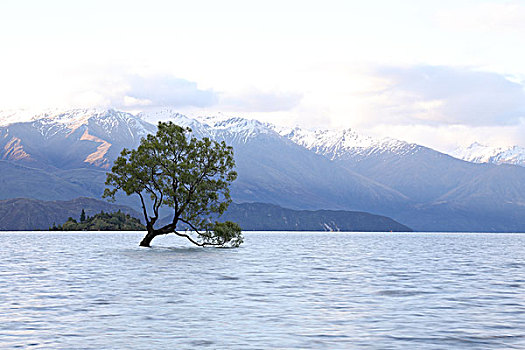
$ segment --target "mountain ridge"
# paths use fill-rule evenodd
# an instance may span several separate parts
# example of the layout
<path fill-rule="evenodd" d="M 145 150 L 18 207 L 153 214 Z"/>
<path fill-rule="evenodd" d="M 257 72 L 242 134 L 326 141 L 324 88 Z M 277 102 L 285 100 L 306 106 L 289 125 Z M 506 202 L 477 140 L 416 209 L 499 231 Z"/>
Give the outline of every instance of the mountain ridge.
<path fill-rule="evenodd" d="M 492 147 L 476 142 L 465 148 L 458 148 L 450 153 L 456 158 L 475 163 L 491 163 L 500 165 L 501 164 L 511 164 L 525 167 L 525 148 L 516 145 L 505 147 Z"/>

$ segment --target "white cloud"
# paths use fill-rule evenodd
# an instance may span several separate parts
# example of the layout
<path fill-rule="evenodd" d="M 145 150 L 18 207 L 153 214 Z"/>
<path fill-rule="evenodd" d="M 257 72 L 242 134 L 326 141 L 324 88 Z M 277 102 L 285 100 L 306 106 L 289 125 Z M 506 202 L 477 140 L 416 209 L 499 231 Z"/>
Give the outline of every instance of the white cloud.
<path fill-rule="evenodd" d="M 220 107 L 227 111 L 252 112 L 274 112 L 291 110 L 299 104 L 302 98 L 301 94 L 296 93 L 273 91 L 263 91 L 252 88 L 236 94 L 224 94 L 220 100 Z"/>
<path fill-rule="evenodd" d="M 441 125 L 437 126 L 429 125 L 388 125 L 384 124 L 375 126 L 366 131 L 373 136 L 384 137 L 386 136 L 430 147 L 442 152 L 447 153 L 452 151 L 459 147 L 466 147 L 475 142 L 480 142 L 487 145 L 500 147 L 518 145 L 525 147 L 525 141 L 523 137 L 525 134 L 525 119 L 523 119 L 520 124 L 512 126 L 478 126 L 474 127 L 462 125 Z"/>
<path fill-rule="evenodd" d="M 439 66 L 428 66 L 423 65 L 408 67 L 382 67 L 376 70 L 375 74 L 385 80 L 386 85 L 384 89 L 375 93 L 376 102 L 380 103 L 380 107 L 376 112 L 383 123 L 403 124 L 460 125 L 479 126 L 502 125 L 514 125 L 519 123 L 520 119 L 525 116 L 525 95 L 524 86 L 518 82 L 514 82 L 497 73 L 474 71 L 470 69 Z"/>
<path fill-rule="evenodd" d="M 152 105 L 152 101 L 148 99 L 139 99 L 129 96 L 124 96 L 123 101 L 123 105 L 126 107 L 141 107 L 148 106 Z"/>
<path fill-rule="evenodd" d="M 216 2 L 209 0 L 194 2 L 160 1 L 151 6 L 138 2 L 94 0 L 82 5 L 61 1 L 42 2 L 31 1 L 32 11 L 27 11 L 27 2 L 0 1 L 0 40 L 2 47 L 0 58 L 0 109 L 22 107 L 71 107 L 112 106 L 132 111 L 167 106 L 183 113 L 200 114 L 222 112 L 232 114 L 240 113 L 264 120 L 313 128 L 346 127 L 382 129 L 386 136 L 395 129 L 417 138 L 419 133 L 430 140 L 430 134 L 453 134 L 462 139 L 467 133 L 459 130 L 475 130 L 476 135 L 487 137 L 490 128 L 503 136 L 499 139 L 514 140 L 525 128 L 518 122 L 523 110 L 522 83 L 525 79 L 523 34 L 525 30 L 525 3 L 521 1 L 473 0 L 439 1 L 392 0 L 310 2 L 270 0 L 256 4 L 236 1 Z M 369 66 L 384 68 L 369 72 Z"/>
<path fill-rule="evenodd" d="M 206 90 L 200 89 L 197 85 L 197 83 L 167 75 L 162 75 L 150 77 L 146 77 L 134 75 L 124 77 L 124 82 L 127 86 L 124 96 L 117 96 L 113 98 L 112 105 L 119 107 L 142 107 L 146 106 L 151 107 L 208 107 L 216 104 L 218 100 L 217 93 L 210 89 Z"/>

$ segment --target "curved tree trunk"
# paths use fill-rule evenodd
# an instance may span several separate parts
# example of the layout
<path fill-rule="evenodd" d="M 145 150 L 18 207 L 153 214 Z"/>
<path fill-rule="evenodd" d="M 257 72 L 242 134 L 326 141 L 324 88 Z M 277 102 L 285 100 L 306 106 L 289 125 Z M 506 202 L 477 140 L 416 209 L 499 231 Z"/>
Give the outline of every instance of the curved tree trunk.
<path fill-rule="evenodd" d="M 171 224 L 170 224 L 158 229 L 154 229 L 152 224 L 150 223 L 147 224 L 147 228 L 148 232 L 144 238 L 142 240 L 139 245 L 143 247 L 150 247 L 151 242 L 156 236 L 168 234 L 174 232 L 175 232 L 176 222 Z"/>
<path fill-rule="evenodd" d="M 157 233 L 155 230 L 149 231 L 148 229 L 148 233 L 146 235 L 142 240 L 139 245 L 143 247 L 150 247 L 150 244 L 154 237 L 155 237 L 161 233 Z"/>

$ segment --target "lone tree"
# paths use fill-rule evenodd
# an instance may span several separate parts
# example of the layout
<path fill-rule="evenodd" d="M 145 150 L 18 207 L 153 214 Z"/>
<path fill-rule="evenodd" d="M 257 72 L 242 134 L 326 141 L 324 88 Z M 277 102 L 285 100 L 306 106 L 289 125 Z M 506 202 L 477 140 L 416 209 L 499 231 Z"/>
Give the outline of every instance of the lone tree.
<path fill-rule="evenodd" d="M 140 199 L 147 230 L 147 234 L 139 244 L 148 248 L 154 237 L 171 233 L 184 237 L 199 246 L 239 246 L 243 241 L 241 229 L 237 224 L 229 221 L 221 223 L 212 220 L 226 210 L 231 201 L 229 187 L 230 183 L 236 179 L 237 174 L 233 169 L 235 165 L 232 147 L 226 145 L 224 141 L 218 142 L 207 138 L 199 139 L 190 136 L 191 129 L 182 127 L 170 122 L 159 122 L 156 135 L 150 135 L 142 139 L 137 149 L 132 150 L 124 149 L 116 160 L 106 180 L 107 187 L 103 196 L 114 200 L 115 193 L 120 190 L 129 195 L 136 194 Z M 169 224 L 156 228 L 155 225 L 159 219 L 159 209 L 164 206 L 173 210 L 173 217 Z M 184 226 L 183 231 L 177 229 Z"/>

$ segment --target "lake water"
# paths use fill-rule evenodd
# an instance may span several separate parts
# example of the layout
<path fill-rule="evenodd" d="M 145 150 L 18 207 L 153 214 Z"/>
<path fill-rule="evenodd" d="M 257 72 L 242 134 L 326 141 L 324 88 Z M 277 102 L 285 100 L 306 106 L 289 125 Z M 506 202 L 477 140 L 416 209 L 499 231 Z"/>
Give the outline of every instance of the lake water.
<path fill-rule="evenodd" d="M 0 234 L 0 348 L 118 349 L 268 349 L 272 348 L 359 349 L 502 349 L 525 348 L 525 234 L 315 233 L 245 233 L 245 244 L 238 249 L 197 248 L 174 236 L 156 238 L 151 249 L 137 247 L 142 233 L 4 233 Z"/>

